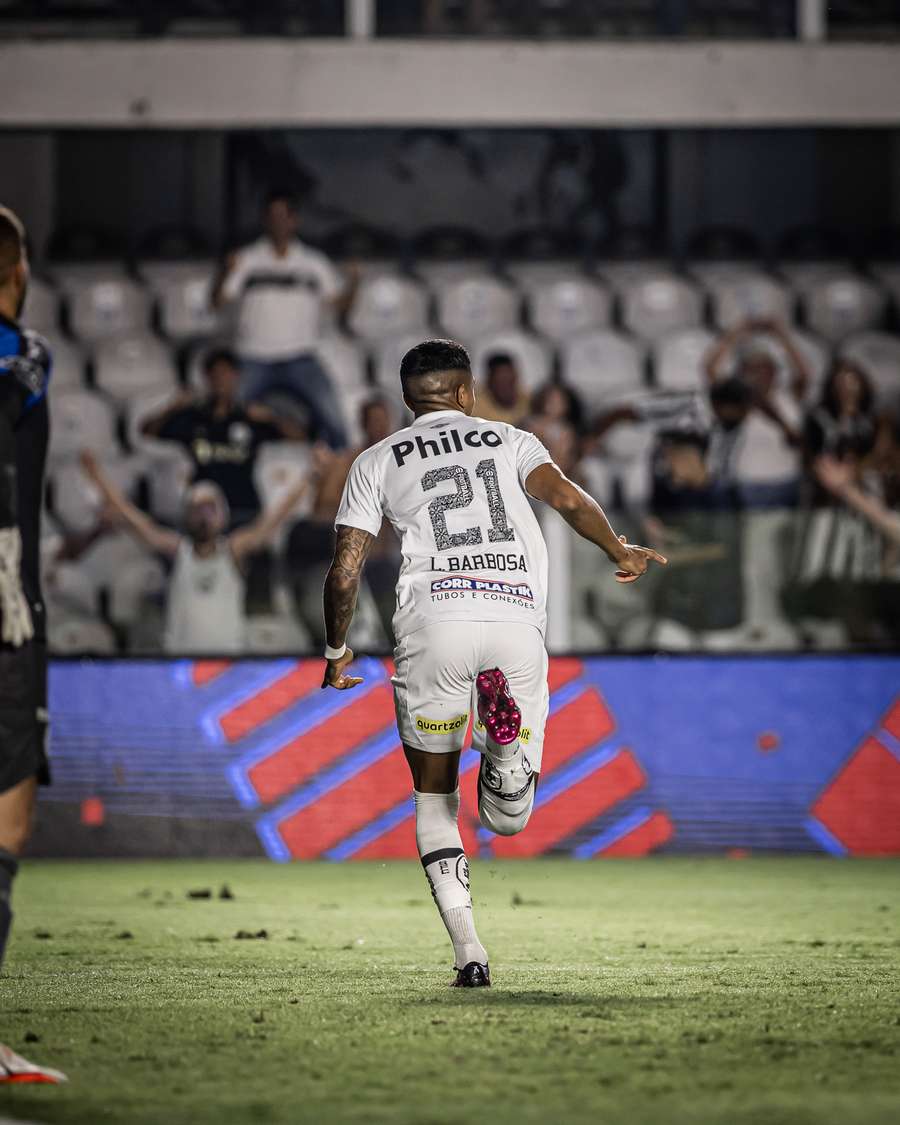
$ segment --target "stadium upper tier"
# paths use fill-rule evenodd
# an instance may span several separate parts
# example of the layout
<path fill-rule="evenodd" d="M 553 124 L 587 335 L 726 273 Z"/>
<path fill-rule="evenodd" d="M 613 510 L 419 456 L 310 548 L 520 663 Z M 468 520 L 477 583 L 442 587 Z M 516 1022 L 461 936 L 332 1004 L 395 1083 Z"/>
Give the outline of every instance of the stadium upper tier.
<path fill-rule="evenodd" d="M 801 20 L 797 0 L 590 0 L 441 0 L 429 3 L 374 0 L 366 9 L 364 23 L 377 36 L 419 37 L 546 38 L 656 39 L 660 38 L 787 39 L 796 37 Z M 346 4 L 314 0 L 145 0 L 0 0 L 0 26 L 9 34 L 90 38 L 98 37 L 221 36 L 340 36 L 357 32 Z M 864 5 L 850 0 L 830 0 L 826 8 L 829 38 L 882 40 L 900 33 L 900 14 L 892 0 L 875 0 Z"/>

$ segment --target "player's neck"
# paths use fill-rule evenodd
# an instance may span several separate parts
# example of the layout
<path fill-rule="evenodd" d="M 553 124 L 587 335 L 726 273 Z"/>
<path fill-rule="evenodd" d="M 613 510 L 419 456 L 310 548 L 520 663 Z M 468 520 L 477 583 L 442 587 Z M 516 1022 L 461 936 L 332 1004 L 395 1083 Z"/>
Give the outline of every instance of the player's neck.
<path fill-rule="evenodd" d="M 445 402 L 447 403 L 430 403 L 426 405 L 417 406 L 413 411 L 415 419 L 418 419 L 432 413 L 443 412 L 455 412 L 465 416 L 465 412 L 455 403 Z"/>

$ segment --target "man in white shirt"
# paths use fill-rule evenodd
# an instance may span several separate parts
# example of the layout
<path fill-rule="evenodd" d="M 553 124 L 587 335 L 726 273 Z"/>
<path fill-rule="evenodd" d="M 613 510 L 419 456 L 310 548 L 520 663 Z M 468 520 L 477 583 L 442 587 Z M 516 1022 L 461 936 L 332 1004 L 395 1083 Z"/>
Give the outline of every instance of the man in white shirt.
<path fill-rule="evenodd" d="M 666 563 L 655 551 L 627 544 L 616 536 L 599 505 L 561 472 L 537 437 L 505 423 L 475 417 L 475 389 L 466 349 L 451 341 L 433 340 L 416 345 L 403 359 L 400 372 L 404 399 L 416 417 L 413 423 L 360 453 L 351 467 L 336 520 L 337 542 L 324 593 L 327 665 L 322 686 L 346 691 L 362 681 L 345 673 L 354 656 L 345 645 L 365 560 L 386 516 L 400 536 L 403 560 L 397 590 L 394 692 L 397 722 L 414 785 L 417 847 L 435 900 L 453 944 L 458 987 L 490 985 L 487 955 L 474 929 L 466 859 L 458 828 L 458 766 L 474 695 L 477 702 L 476 745 L 483 755 L 478 784 L 479 815 L 483 826 L 500 835 L 518 834 L 529 820 L 540 768 L 548 701 L 547 658 L 543 638 L 546 621 L 547 553 L 530 498 L 550 503 L 580 535 L 598 545 L 616 566 L 616 579 L 630 583 L 646 571 L 649 560 Z"/>
<path fill-rule="evenodd" d="M 315 353 L 323 307 L 328 303 L 344 311 L 352 301 L 356 286 L 355 274 L 347 285 L 328 257 L 297 239 L 298 213 L 294 202 L 285 193 L 272 194 L 265 205 L 265 236 L 229 256 L 213 293 L 214 306 L 237 301 L 237 346 L 244 372 L 243 398 L 250 402 L 273 390 L 283 390 L 298 398 L 308 408 L 315 431 L 334 449 L 347 445 L 343 419 L 335 389 Z"/>

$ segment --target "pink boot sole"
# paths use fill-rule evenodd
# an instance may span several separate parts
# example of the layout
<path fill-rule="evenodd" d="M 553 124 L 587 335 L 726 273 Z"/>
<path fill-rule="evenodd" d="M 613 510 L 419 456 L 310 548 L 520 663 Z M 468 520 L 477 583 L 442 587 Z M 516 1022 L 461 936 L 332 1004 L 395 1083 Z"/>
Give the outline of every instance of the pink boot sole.
<path fill-rule="evenodd" d="M 478 696 L 478 716 L 484 725 L 490 738 L 499 745 L 507 745 L 518 738 L 521 727 L 521 712 L 511 695 L 506 677 L 498 667 L 479 673 L 476 680 L 476 688 Z"/>

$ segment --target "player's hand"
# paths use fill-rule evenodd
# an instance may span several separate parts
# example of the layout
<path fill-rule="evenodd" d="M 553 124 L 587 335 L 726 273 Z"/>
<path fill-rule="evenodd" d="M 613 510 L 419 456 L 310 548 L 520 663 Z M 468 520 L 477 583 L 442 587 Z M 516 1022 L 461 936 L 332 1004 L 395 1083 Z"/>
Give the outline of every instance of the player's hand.
<path fill-rule="evenodd" d="M 0 529 L 0 620 L 2 624 L 0 631 L 0 640 L 15 647 L 20 647 L 33 637 L 34 630 L 29 606 L 22 588 L 20 570 L 21 548 L 21 536 L 17 527 Z"/>
<path fill-rule="evenodd" d="M 646 572 L 651 561 L 663 565 L 667 565 L 667 559 L 656 551 L 650 548 L 630 544 L 626 542 L 625 536 L 620 536 L 619 541 L 623 544 L 624 552 L 616 561 L 617 568 L 615 574 L 615 579 L 622 583 L 629 583 L 635 581 Z"/>
<path fill-rule="evenodd" d="M 347 648 L 343 656 L 336 660 L 326 660 L 326 668 L 321 688 L 333 687 L 339 690 L 346 690 L 354 687 L 363 682 L 363 677 L 345 675 L 344 671 L 353 661 L 354 655 L 351 649 Z"/>

